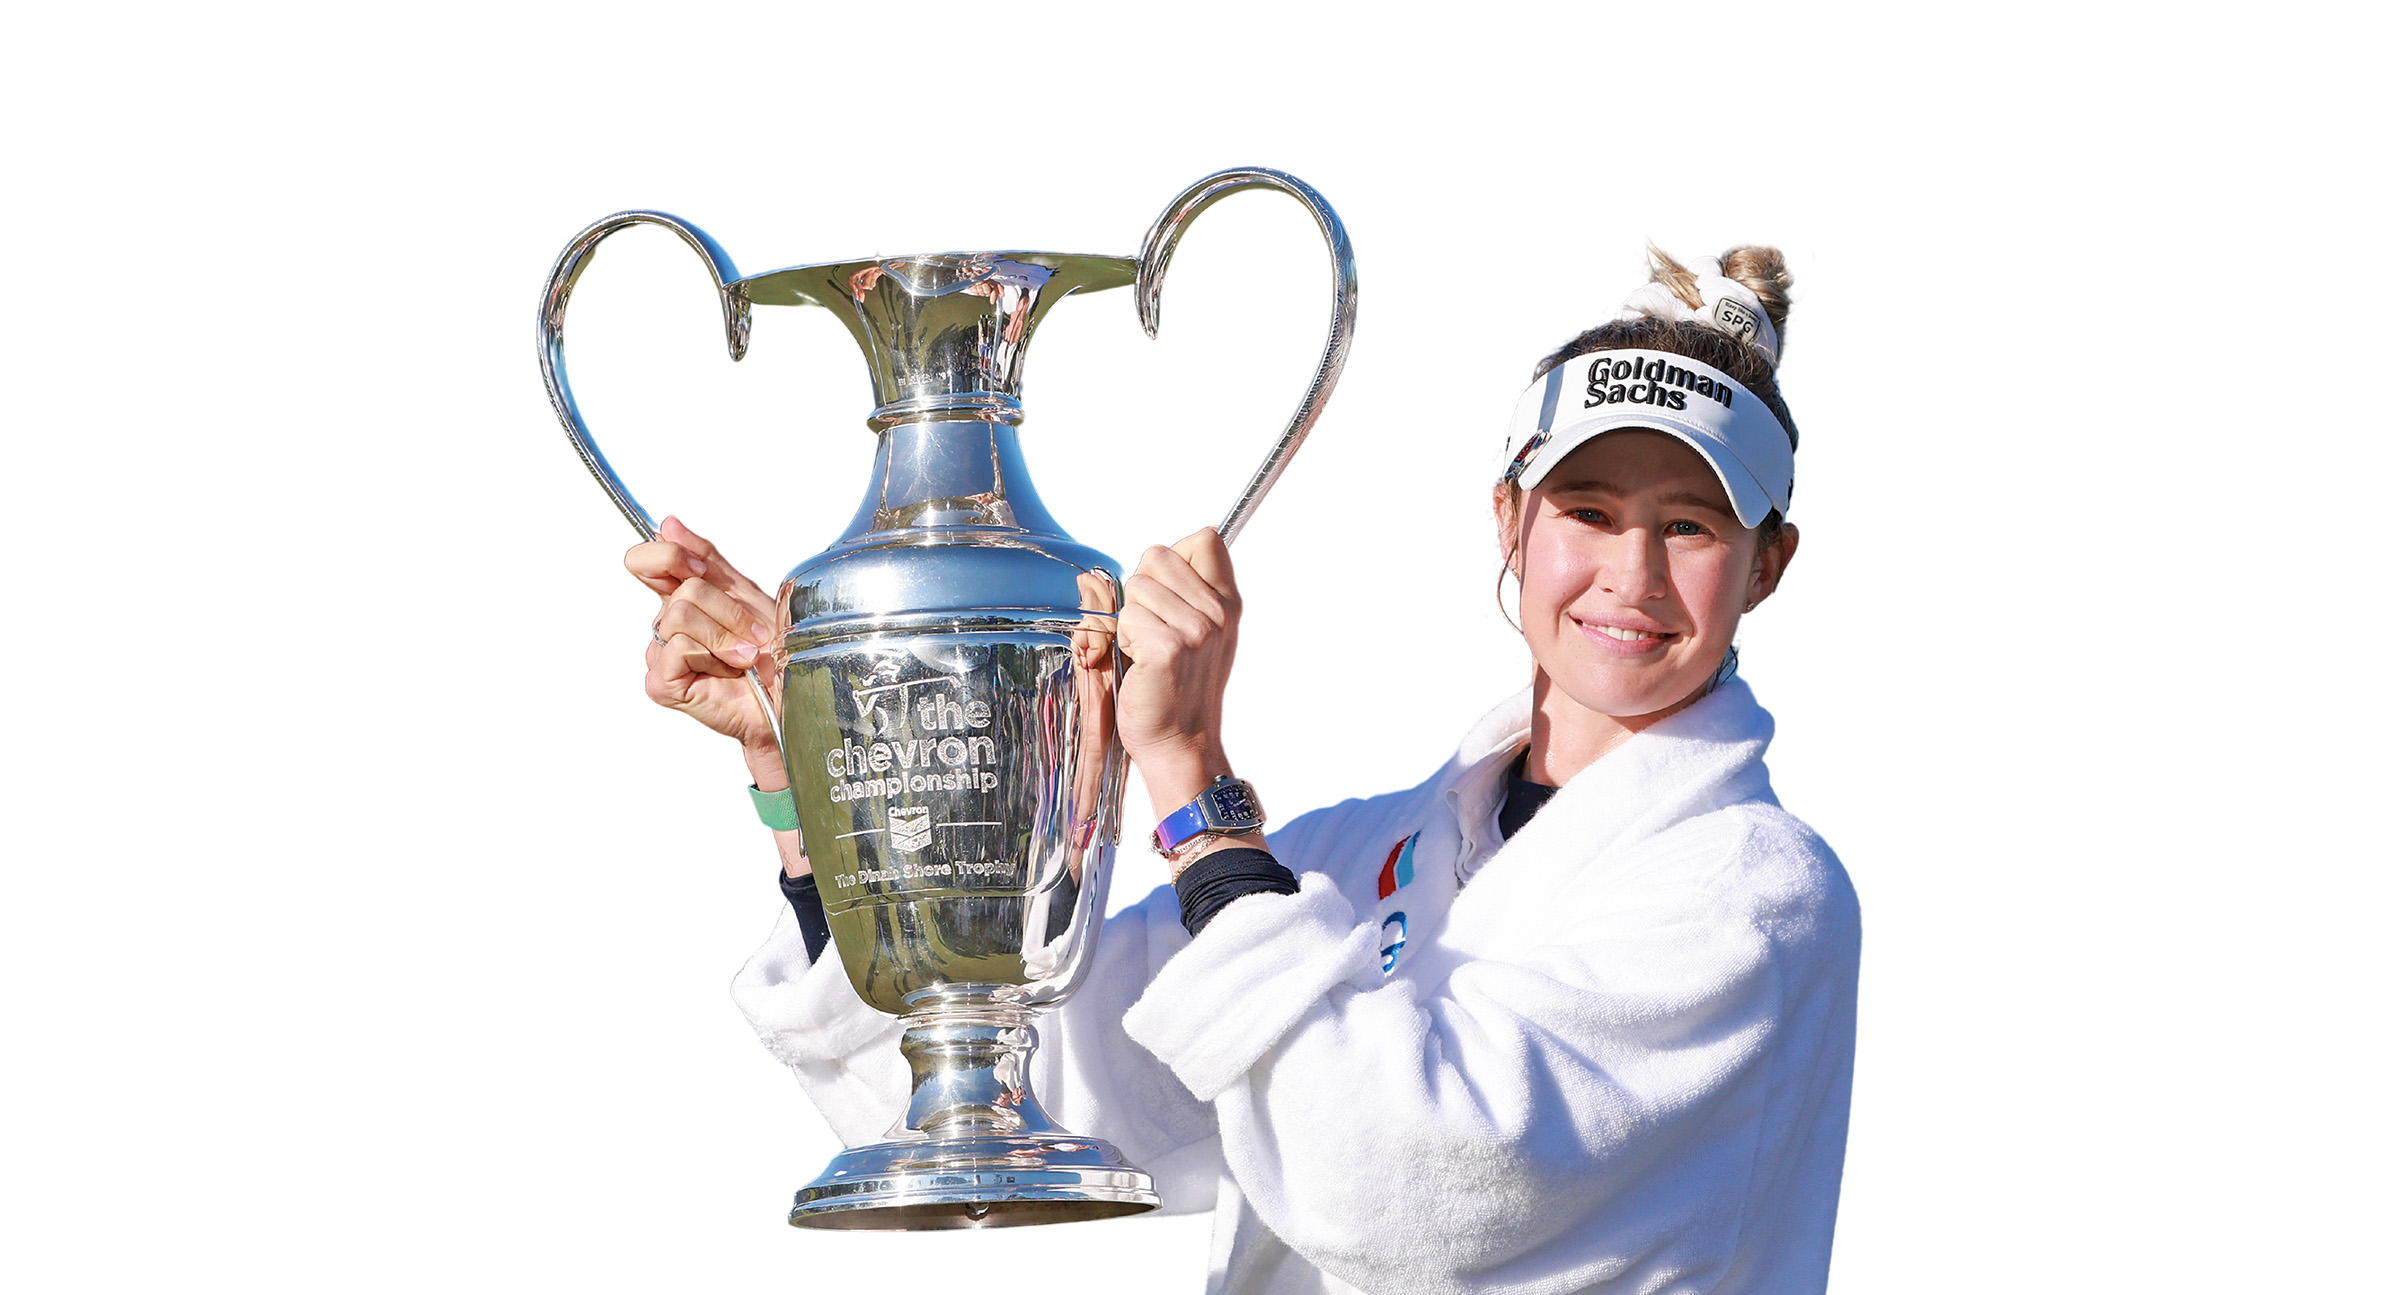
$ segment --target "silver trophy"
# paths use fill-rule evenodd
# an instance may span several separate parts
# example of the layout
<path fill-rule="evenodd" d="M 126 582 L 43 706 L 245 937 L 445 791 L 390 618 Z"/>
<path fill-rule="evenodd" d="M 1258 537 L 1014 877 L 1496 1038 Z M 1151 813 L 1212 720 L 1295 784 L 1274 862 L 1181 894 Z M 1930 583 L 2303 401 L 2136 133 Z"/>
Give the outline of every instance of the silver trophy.
<path fill-rule="evenodd" d="M 1135 258 L 1024 252 L 948 253 L 801 266 L 745 278 L 707 233 L 662 212 L 619 212 L 584 229 L 562 252 L 543 291 L 539 359 L 553 405 L 582 459 L 644 540 L 654 525 L 594 444 L 565 379 L 562 324 L 572 289 L 604 238 L 633 224 L 659 224 L 679 234 L 712 268 L 733 360 L 744 357 L 753 305 L 818 305 L 835 312 L 866 354 L 874 387 L 876 449 L 866 494 L 840 540 L 787 575 L 778 594 L 782 639 L 751 676 L 781 742 L 803 836 L 845 973 L 865 1003 L 900 1018 L 912 1083 L 907 1113 L 886 1141 L 841 1152 L 794 1200 L 794 1226 L 923 1230 L 1075 1221 L 1138 1213 L 1159 1205 L 1150 1179 L 1105 1142 L 1061 1129 L 1028 1089 L 1037 1013 L 1076 988 L 1101 922 L 1127 766 L 1113 718 L 1124 663 L 1114 640 L 1122 573 L 1108 557 L 1074 542 L 1051 517 L 1028 479 L 1018 443 L 1024 358 L 1035 325 L 1064 297 L 1133 284 L 1144 330 L 1156 336 L 1162 278 L 1187 223 L 1220 198 L 1248 188 L 1278 189 L 1309 207 L 1328 244 L 1335 272 L 1330 336 L 1300 408 L 1218 529 L 1231 542 L 1314 425 L 1342 369 L 1354 323 L 1356 279 L 1349 239 L 1335 213 L 1310 186 L 1277 171 L 1236 168 L 1207 177 L 1178 196 L 1151 226 Z"/>

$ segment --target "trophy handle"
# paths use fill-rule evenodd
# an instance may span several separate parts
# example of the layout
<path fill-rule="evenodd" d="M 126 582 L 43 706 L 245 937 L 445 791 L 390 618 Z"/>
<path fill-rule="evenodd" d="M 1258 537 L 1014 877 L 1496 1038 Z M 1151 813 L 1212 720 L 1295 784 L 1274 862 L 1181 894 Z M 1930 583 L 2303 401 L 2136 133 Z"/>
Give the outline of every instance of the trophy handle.
<path fill-rule="evenodd" d="M 1147 336 L 1157 337 L 1163 277 L 1178 241 L 1192 219 L 1225 196 L 1248 189 L 1269 188 L 1288 194 L 1309 208 L 1327 242 L 1333 269 L 1333 299 L 1328 338 L 1311 382 L 1290 422 L 1217 530 L 1230 545 L 1282 473 L 1319 418 L 1346 361 L 1355 322 L 1357 281 L 1351 242 L 1337 214 L 1311 186 L 1289 174 L 1265 168 L 1233 168 L 1207 176 L 1176 197 L 1149 228 L 1139 252 L 1135 287 L 1137 310 Z"/>
<path fill-rule="evenodd" d="M 596 446 L 572 394 L 565 370 L 563 328 L 566 309 L 574 287 L 602 240 L 635 224 L 656 224 L 672 230 L 708 262 L 716 281 L 731 359 L 739 362 L 747 352 L 751 302 L 734 263 L 721 246 L 701 229 L 663 212 L 636 210 L 612 214 L 582 230 L 561 252 L 545 285 L 538 320 L 539 360 L 550 401 L 582 460 L 645 542 L 656 538 L 656 526 Z"/>
<path fill-rule="evenodd" d="M 656 224 L 672 230 L 709 264 L 717 286 L 730 357 L 738 363 L 745 355 L 749 338 L 751 301 L 731 256 L 706 232 L 668 213 L 636 210 L 616 213 L 597 221 L 576 235 L 559 255 L 545 285 L 537 323 L 538 352 L 543 378 L 553 407 L 582 460 L 644 542 L 656 539 L 656 526 L 597 447 L 573 397 L 565 369 L 563 325 L 572 290 L 602 241 L 618 231 L 639 224 Z M 746 673 L 754 696 L 780 746 L 782 740 L 781 723 L 756 665 Z"/>

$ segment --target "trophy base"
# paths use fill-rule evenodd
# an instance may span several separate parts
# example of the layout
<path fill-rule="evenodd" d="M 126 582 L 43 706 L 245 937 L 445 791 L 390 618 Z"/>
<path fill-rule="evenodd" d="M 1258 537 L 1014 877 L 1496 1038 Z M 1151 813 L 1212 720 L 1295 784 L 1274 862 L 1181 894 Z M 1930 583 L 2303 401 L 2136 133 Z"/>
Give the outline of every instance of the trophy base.
<path fill-rule="evenodd" d="M 823 1175 L 797 1193 L 788 1221 L 795 1227 L 855 1230 L 926 1230 L 1022 1226 L 1113 1218 L 1155 1210 L 1160 1204 L 1149 1175 L 1126 1164 L 1114 1147 L 1104 1141 L 1074 1135 L 1021 1133 L 879 1143 L 837 1154 Z"/>

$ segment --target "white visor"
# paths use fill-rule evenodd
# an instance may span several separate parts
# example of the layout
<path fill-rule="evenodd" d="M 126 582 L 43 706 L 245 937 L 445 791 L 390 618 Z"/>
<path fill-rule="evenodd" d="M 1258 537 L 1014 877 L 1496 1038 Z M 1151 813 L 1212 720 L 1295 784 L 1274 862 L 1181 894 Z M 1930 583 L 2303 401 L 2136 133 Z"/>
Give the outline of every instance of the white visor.
<path fill-rule="evenodd" d="M 1756 527 L 1771 510 L 1789 510 L 1794 468 L 1792 444 L 1780 421 L 1755 394 L 1717 369 L 1682 355 L 1642 349 L 1613 349 L 1570 358 L 1530 386 L 1517 402 L 1505 448 L 1500 479 L 1530 490 L 1573 451 L 1601 433 L 1627 427 L 1655 430 L 1674 436 L 1700 453 L 1718 476 L 1742 525 Z"/>

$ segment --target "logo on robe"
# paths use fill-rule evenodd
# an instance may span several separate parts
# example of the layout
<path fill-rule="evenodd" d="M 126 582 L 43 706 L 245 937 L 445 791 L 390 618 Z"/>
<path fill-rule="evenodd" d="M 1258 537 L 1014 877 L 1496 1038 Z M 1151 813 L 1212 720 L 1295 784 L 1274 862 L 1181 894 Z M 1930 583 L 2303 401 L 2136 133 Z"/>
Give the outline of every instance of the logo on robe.
<path fill-rule="evenodd" d="M 1378 900 L 1388 899 L 1399 889 L 1413 881 L 1413 848 L 1421 832 L 1409 836 L 1393 846 L 1382 869 L 1378 883 Z"/>
<path fill-rule="evenodd" d="M 1378 878 L 1378 901 L 1388 899 L 1414 880 L 1414 847 L 1421 833 L 1414 833 L 1393 845 Z M 1407 914 L 1396 909 L 1382 920 L 1382 937 L 1388 941 L 1380 950 L 1383 974 L 1389 975 L 1394 971 L 1407 936 Z"/>
<path fill-rule="evenodd" d="M 1382 931 L 1392 942 L 1380 949 L 1383 974 L 1390 975 L 1395 968 L 1400 953 L 1406 942 L 1407 918 L 1405 912 L 1395 911 L 1384 919 Z"/>

